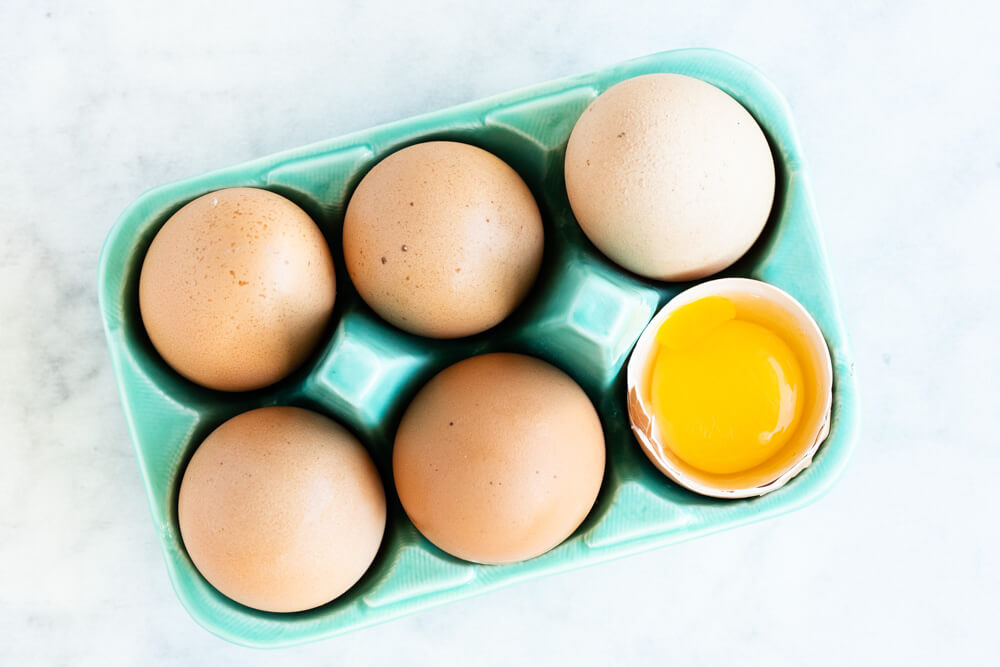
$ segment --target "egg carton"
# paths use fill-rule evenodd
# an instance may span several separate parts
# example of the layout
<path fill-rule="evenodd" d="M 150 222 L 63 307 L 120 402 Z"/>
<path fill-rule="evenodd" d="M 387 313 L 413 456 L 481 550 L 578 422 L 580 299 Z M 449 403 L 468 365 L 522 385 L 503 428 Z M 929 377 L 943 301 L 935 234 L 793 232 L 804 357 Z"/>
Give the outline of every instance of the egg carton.
<path fill-rule="evenodd" d="M 852 356 L 788 104 L 760 71 L 732 56 L 716 50 L 688 49 L 653 54 L 585 75 L 571 77 L 307 146 L 150 190 L 124 210 L 107 237 L 100 261 L 99 288 L 101 310 L 116 378 L 169 577 L 182 604 L 199 624 L 225 639 L 250 647 L 281 647 L 329 637 L 538 576 L 607 561 L 782 514 L 815 500 L 835 483 L 849 460 L 858 429 L 858 405 Z M 775 158 L 777 183 L 774 207 L 762 236 L 745 256 L 719 276 L 749 277 L 772 283 L 796 297 L 815 317 L 830 347 L 834 365 L 834 393 L 829 436 L 810 467 L 782 489 L 756 499 L 720 500 L 696 495 L 671 482 L 650 463 L 630 432 L 626 403 L 625 364 L 635 341 L 661 305 L 693 283 L 661 283 L 640 278 L 611 263 L 587 240 L 574 219 L 564 190 L 563 163 L 567 139 L 578 117 L 600 92 L 625 79 L 653 72 L 683 73 L 716 85 L 742 103 L 763 127 Z M 437 372 L 460 359 L 491 351 L 521 352 L 549 361 L 570 374 L 589 395 L 600 414 L 606 437 L 607 465 L 600 494 L 586 521 L 563 544 L 535 559 L 510 565 L 482 565 L 461 561 L 439 550 L 418 533 L 401 508 L 391 477 L 391 450 L 398 419 L 418 389 Z M 316 609 L 288 614 L 264 612 L 240 605 L 218 592 L 197 571 L 182 544 L 175 507 L 185 466 L 200 442 L 223 421 L 246 410 L 269 405 L 297 405 L 324 413 L 354 431 L 371 453 L 384 481 L 389 508 L 382 548 L 366 575 L 344 595 Z M 336 263 L 338 292 L 334 315 L 318 350 L 296 373 L 269 388 L 234 394 L 211 391 L 182 378 L 158 356 L 144 330 L 138 308 L 138 280 L 144 255 L 159 227 L 184 204 L 209 191 L 234 186 L 261 187 L 288 197 L 311 215 L 328 240 Z M 542 271 L 526 301 L 505 322 L 482 334 L 450 342 L 412 336 L 386 324 L 362 302 L 347 276 L 341 247 L 341 228 L 348 199 L 363 175 L 382 158 L 409 144 L 438 139 L 466 142 L 494 153 L 518 171 L 533 192 L 543 216 L 546 238 Z"/>

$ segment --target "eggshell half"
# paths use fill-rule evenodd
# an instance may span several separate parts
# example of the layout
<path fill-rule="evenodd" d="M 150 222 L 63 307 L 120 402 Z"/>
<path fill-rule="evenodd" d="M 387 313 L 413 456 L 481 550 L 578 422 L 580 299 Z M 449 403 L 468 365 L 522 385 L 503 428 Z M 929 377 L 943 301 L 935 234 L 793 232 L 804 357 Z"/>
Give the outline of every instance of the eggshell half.
<path fill-rule="evenodd" d="M 419 531 L 442 550 L 463 559 L 483 563 L 507 563 L 533 558 L 555 547 L 573 533 L 593 506 L 602 482 L 605 463 L 605 444 L 600 419 L 584 391 L 564 372 L 540 360 L 517 354 L 486 354 L 461 361 L 438 374 L 418 394 L 407 409 L 397 433 L 393 455 L 394 478 L 402 506 Z"/>
<path fill-rule="evenodd" d="M 789 294 L 771 284 L 751 279 L 727 278 L 705 282 L 680 293 L 664 306 L 647 326 L 634 348 L 627 366 L 627 404 L 632 431 L 644 452 L 657 468 L 675 482 L 702 495 L 723 498 L 743 498 L 763 495 L 780 488 L 808 466 L 829 433 L 833 396 L 833 370 L 830 352 L 819 326 L 805 308 Z M 740 318 L 760 324 L 779 334 L 795 352 L 802 369 L 805 390 L 803 411 L 799 425 L 784 447 L 771 458 L 755 468 L 731 474 L 713 474 L 693 468 L 673 453 L 667 443 L 667 435 L 658 420 L 651 399 L 650 378 L 657 350 L 656 335 L 666 319 L 680 307 L 708 296 L 722 296 L 733 302 Z"/>

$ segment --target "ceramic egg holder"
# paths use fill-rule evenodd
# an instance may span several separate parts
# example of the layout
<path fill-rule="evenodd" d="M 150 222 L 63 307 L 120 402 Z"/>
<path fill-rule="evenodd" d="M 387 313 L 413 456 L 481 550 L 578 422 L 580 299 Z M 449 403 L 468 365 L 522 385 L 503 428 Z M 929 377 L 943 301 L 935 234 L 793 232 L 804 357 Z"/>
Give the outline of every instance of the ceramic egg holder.
<path fill-rule="evenodd" d="M 124 211 L 107 237 L 100 264 L 100 303 L 114 368 L 163 555 L 177 595 L 196 621 L 218 635 L 242 645 L 269 647 L 290 645 L 339 634 L 533 577 L 617 558 L 781 514 L 815 500 L 837 480 L 853 449 L 857 425 L 857 399 L 852 358 L 789 109 L 778 91 L 753 67 L 723 52 L 683 49 L 652 55 L 604 69 L 349 135 L 156 188 L 143 195 Z M 674 72 L 700 78 L 729 93 L 749 110 L 766 133 L 777 165 L 775 208 L 760 239 L 742 259 L 720 275 L 756 278 L 777 286 L 794 296 L 815 318 L 833 354 L 833 389 L 829 435 L 808 468 L 782 488 L 756 499 L 719 500 L 689 492 L 666 477 L 646 457 L 630 430 L 626 403 L 625 364 L 636 341 L 660 306 L 693 283 L 658 283 L 629 274 L 605 259 L 583 236 L 568 206 L 562 171 L 566 141 L 578 117 L 597 95 L 619 81 L 651 72 Z M 606 438 L 607 466 L 601 491 L 590 515 L 566 542 L 534 560 L 490 567 L 457 560 L 434 547 L 415 530 L 400 507 L 391 479 L 391 446 L 400 415 L 418 388 L 435 373 L 459 359 L 489 351 L 523 352 L 547 360 L 570 374 L 587 392 L 601 415 Z M 185 465 L 203 437 L 228 418 L 254 407 L 286 404 L 314 409 L 349 427 L 369 449 L 386 485 L 389 513 L 384 541 L 372 567 L 348 593 L 321 607 L 291 615 L 249 609 L 223 596 L 203 579 L 185 553 L 177 525 L 176 500 Z M 199 387 L 172 371 L 156 353 L 144 331 L 138 312 L 137 284 L 144 253 L 160 226 L 185 203 L 207 192 L 231 186 L 265 187 L 292 200 L 312 216 L 330 243 L 338 273 L 336 309 L 321 346 L 299 371 L 270 388 L 229 395 Z M 384 323 L 359 299 L 346 274 L 339 241 L 345 206 L 360 178 L 383 157 L 407 145 L 434 138 L 471 143 L 493 153 L 515 168 L 533 191 L 545 221 L 546 247 L 541 274 L 525 302 L 504 323 L 482 334 L 454 341 L 429 340 L 407 334 Z"/>

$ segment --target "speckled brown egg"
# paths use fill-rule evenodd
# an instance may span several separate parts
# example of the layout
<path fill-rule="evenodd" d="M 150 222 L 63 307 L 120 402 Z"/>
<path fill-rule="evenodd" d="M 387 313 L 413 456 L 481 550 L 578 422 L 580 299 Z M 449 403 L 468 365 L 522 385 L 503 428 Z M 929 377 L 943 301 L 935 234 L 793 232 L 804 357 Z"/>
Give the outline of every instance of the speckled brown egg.
<path fill-rule="evenodd" d="M 539 272 L 544 241 L 540 212 L 528 187 L 511 167 L 487 151 L 463 143 L 436 141 L 409 146 L 383 159 L 362 179 L 348 204 L 343 231 L 343 247 L 347 269 L 362 298 L 380 317 L 408 332 L 435 338 L 456 338 L 485 331 L 506 318 L 525 297 Z"/>
<path fill-rule="evenodd" d="M 394 479 L 403 508 L 418 530 L 440 549 L 465 560 L 483 563 L 508 563 L 536 557 L 561 543 L 581 524 L 595 502 L 602 481 L 605 463 L 605 445 L 601 422 L 587 395 L 568 375 L 548 363 L 524 355 L 496 353 L 469 358 L 442 371 L 420 390 L 405 412 L 397 433 L 393 454 Z"/>
<path fill-rule="evenodd" d="M 608 89 L 587 108 L 574 127 L 568 143 L 565 161 L 566 186 L 573 213 L 587 237 L 610 259 L 633 272 L 654 279 L 676 281 L 701 278 L 724 269 L 741 257 L 759 236 L 769 216 L 775 191 L 775 166 L 765 135 L 750 113 L 727 93 L 701 80 L 676 74 L 651 74 L 627 80 Z"/>
<path fill-rule="evenodd" d="M 143 262 L 139 283 L 139 303 L 143 323 L 156 350 L 178 373 L 203 386 L 224 391 L 245 391 L 267 386 L 285 377 L 305 360 L 318 342 L 331 315 L 335 297 L 335 274 L 330 250 L 319 228 L 302 209 L 280 195 L 256 188 L 232 188 L 209 193 L 190 202 L 170 217 L 156 235 Z"/>
<path fill-rule="evenodd" d="M 197 570 L 222 594 L 248 607 L 273 612 L 291 612 L 309 609 L 330 602 L 354 585 L 371 565 L 381 544 L 386 518 L 385 492 L 374 464 L 360 442 L 336 422 L 316 413 L 294 407 L 268 407 L 240 414 L 217 427 L 197 449 L 184 474 L 179 494 L 178 517 L 184 545 Z"/>

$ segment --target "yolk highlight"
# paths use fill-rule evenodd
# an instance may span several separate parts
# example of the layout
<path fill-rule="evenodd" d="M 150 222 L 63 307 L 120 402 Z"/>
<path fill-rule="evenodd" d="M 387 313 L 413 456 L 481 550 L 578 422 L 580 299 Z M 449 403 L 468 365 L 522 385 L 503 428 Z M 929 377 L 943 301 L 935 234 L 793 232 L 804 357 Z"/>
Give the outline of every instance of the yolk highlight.
<path fill-rule="evenodd" d="M 651 392 L 653 407 L 670 450 L 685 463 L 707 473 L 728 474 L 746 471 L 767 461 L 783 447 L 794 432 L 802 412 L 803 395 L 803 373 L 794 352 L 784 340 L 768 328 L 739 318 L 733 302 L 723 297 L 706 297 L 679 308 L 666 319 L 657 333 L 657 348 L 651 380 Z"/>

